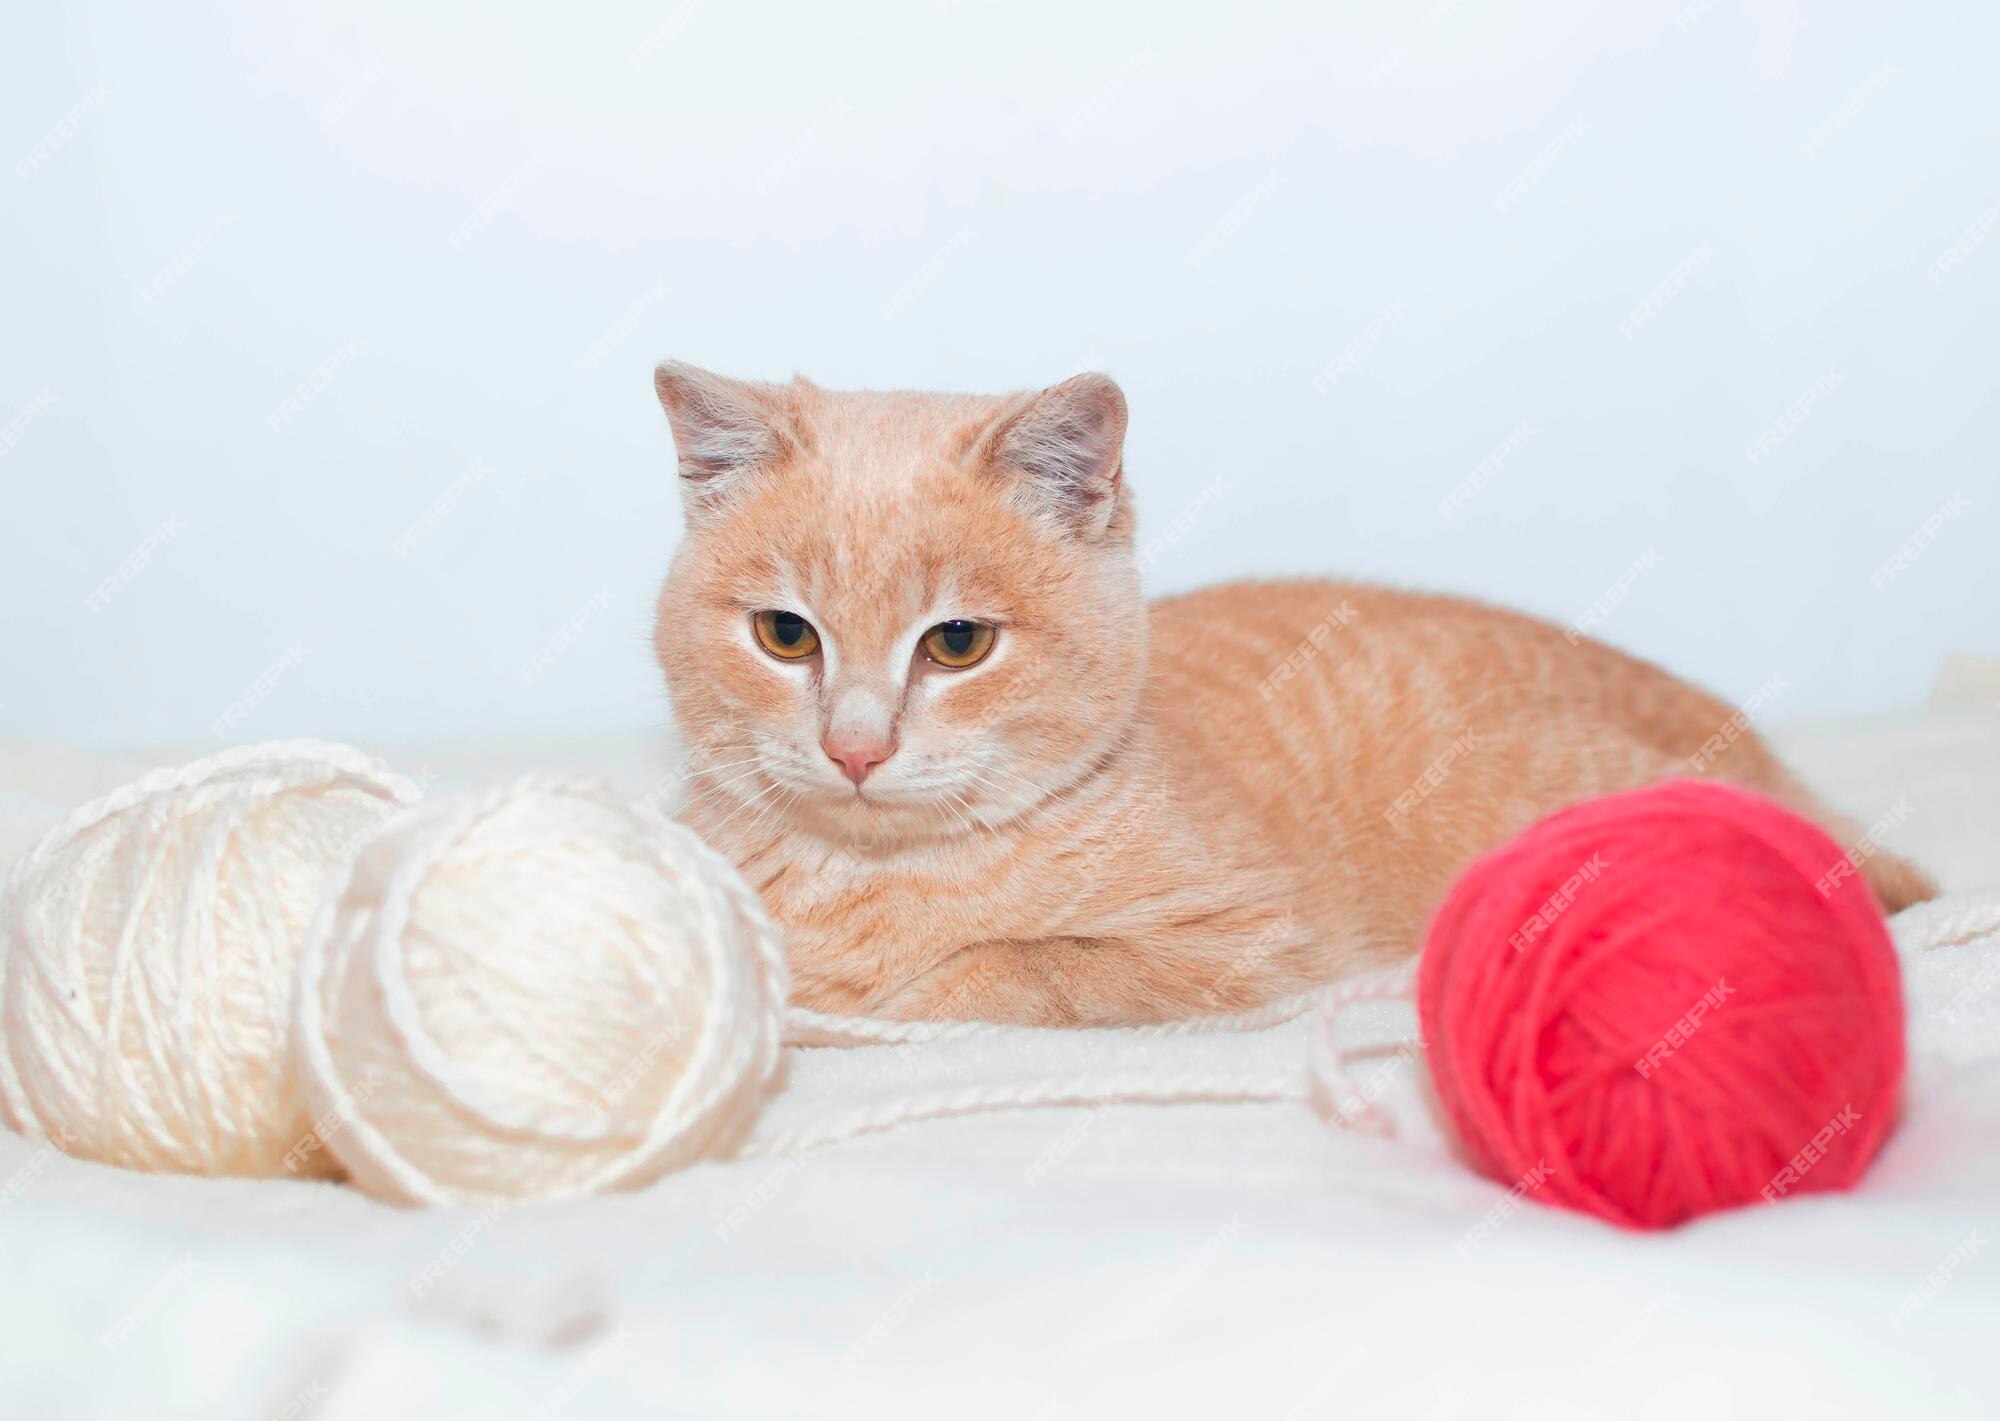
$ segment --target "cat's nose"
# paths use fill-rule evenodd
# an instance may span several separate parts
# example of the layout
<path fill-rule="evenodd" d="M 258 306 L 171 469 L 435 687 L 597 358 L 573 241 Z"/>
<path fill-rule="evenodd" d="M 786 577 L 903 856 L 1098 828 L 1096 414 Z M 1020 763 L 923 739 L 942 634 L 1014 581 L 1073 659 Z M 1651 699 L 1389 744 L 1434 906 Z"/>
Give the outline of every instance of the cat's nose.
<path fill-rule="evenodd" d="M 846 777 L 858 787 L 874 769 L 892 755 L 896 747 L 894 741 L 873 735 L 830 732 L 822 738 L 822 747 L 828 757 L 840 766 Z"/>

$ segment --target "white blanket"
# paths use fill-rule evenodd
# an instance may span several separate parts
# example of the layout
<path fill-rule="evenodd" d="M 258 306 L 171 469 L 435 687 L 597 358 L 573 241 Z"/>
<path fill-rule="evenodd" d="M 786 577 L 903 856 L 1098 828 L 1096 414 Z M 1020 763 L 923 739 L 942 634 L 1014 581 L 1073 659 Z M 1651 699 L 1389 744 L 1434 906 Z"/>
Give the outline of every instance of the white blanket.
<path fill-rule="evenodd" d="M 506 1211 L 401 1211 L 337 1185 L 145 1176 L 74 1160 L 0 1133 L 0 1417 L 774 1417 L 1410 1416 L 1633 1417 L 1989 1417 L 2000 1413 L 2000 1255 L 2000 946 L 1941 947 L 1905 962 L 1913 1021 L 1908 1117 L 1860 1191 L 1738 1212 L 1646 1238 L 1529 1204 L 1473 1245 L 1467 1235 L 1505 1195 L 1423 1137 L 1388 1141 L 1334 1130 L 1298 1104 L 1054 1108 L 917 1123 L 803 1156 L 702 1165 L 642 1193 Z M 1906 934 L 2000 886 L 2000 715 L 1974 712 L 1801 729 L 1778 738 L 1805 775 L 1865 823 L 1895 818 L 1886 842 L 1931 866 L 1956 897 L 1902 924 Z M 912 1047 L 796 1050 L 767 1127 L 797 1125 L 926 1084 L 1165 1060 L 1224 1070 L 1282 1068 L 1304 1050 L 1293 1024 L 1257 1033 L 1138 1044 L 1117 1034 L 1008 1032 Z M 447 788 L 533 766 L 596 770 L 639 792 L 657 781 L 665 748 L 642 737 L 386 750 L 394 762 Z M 0 856 L 15 850 L 49 814 L 184 751 L 111 756 L 0 743 Z"/>

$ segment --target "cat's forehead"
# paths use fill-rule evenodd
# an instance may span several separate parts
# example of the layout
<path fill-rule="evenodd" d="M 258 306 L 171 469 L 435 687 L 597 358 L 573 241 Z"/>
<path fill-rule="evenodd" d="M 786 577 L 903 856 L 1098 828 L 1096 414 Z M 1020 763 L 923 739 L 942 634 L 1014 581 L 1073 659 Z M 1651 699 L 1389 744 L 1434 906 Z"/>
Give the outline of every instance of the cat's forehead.
<path fill-rule="evenodd" d="M 902 634 L 913 621 L 932 615 L 1021 616 L 1041 600 L 1040 591 L 1061 574 L 1061 540 L 1021 515 L 1000 479 L 969 455 L 979 413 L 958 400 L 956 411 L 911 410 L 909 401 L 947 402 L 937 397 L 847 396 L 842 418 L 820 420 L 781 464 L 745 476 L 746 486 L 723 520 L 701 533 L 716 575 L 734 584 L 738 597 L 778 599 L 814 614 L 848 637 L 885 638 Z"/>
<path fill-rule="evenodd" d="M 699 491 L 682 562 L 689 583 L 718 608 L 792 610 L 813 618 L 840 641 L 887 647 L 919 621 L 969 617 L 1051 627 L 1064 623 L 1073 602 L 1090 603 L 1099 572 L 1129 563 L 1129 541 L 1095 536 L 1081 500 L 1115 463 L 1123 421 L 1123 399 L 1106 380 L 1083 377 L 1033 397 L 824 390 L 803 380 L 784 386 L 715 385 L 712 377 L 663 366 L 663 398 L 676 422 L 684 475 Z"/>
<path fill-rule="evenodd" d="M 923 493 L 929 485 L 966 471 L 969 454 L 1000 408 L 1000 402 L 989 398 L 909 392 L 832 392 L 809 387 L 794 391 L 789 429 L 798 450 L 791 473 L 817 484 L 821 495 L 865 503 L 884 497 Z"/>
<path fill-rule="evenodd" d="M 915 466 L 837 466 L 830 461 L 817 470 L 778 474 L 766 497 L 745 504 L 737 521 L 737 537 L 755 542 L 758 562 L 770 583 L 825 616 L 839 610 L 843 624 L 897 627 L 925 614 L 997 615 L 1021 603 L 1034 581 L 1049 577 L 1048 550 L 988 480 L 950 464 L 917 461 Z"/>

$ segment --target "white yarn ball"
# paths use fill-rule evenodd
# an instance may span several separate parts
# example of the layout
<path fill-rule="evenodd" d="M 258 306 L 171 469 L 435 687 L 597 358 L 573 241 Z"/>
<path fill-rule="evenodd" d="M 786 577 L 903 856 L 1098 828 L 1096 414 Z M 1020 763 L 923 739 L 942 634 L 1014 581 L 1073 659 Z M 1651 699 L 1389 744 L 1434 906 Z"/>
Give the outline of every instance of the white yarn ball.
<path fill-rule="evenodd" d="M 311 935 L 298 1002 L 300 1056 L 325 1138 L 360 1186 L 392 1200 L 427 1203 L 548 1198 L 638 1186 L 727 1148 L 754 1116 L 777 1070 L 787 980 L 778 938 L 756 895 L 734 869 L 686 828 L 593 782 L 530 778 L 476 797 L 428 803 L 364 849 Z"/>
<path fill-rule="evenodd" d="M 350 747 L 295 740 L 245 747 L 154 773 L 77 810 L 14 864 L 0 911 L 0 1105 L 13 1129 L 51 1137 L 71 1154 L 135 1168 L 227 1175 L 279 1175 L 310 1127 L 288 1042 L 296 974 L 308 927 L 355 846 L 421 792 L 414 784 Z"/>

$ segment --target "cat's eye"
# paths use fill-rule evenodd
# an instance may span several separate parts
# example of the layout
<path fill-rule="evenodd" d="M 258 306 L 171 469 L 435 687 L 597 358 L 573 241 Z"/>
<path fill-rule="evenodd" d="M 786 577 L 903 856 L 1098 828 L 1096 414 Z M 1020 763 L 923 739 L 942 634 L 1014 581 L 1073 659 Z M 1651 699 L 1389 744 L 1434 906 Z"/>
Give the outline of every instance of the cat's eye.
<path fill-rule="evenodd" d="M 800 660 L 812 655 L 819 649 L 820 641 L 818 634 L 810 623 L 796 613 L 780 610 L 765 610 L 753 615 L 753 631 L 760 646 L 773 656 L 785 660 Z"/>
<path fill-rule="evenodd" d="M 952 620 L 935 625 L 924 634 L 921 645 L 926 656 L 934 663 L 950 669 L 965 669 L 978 663 L 988 655 L 995 641 L 996 629 L 991 624 L 972 620 Z"/>

